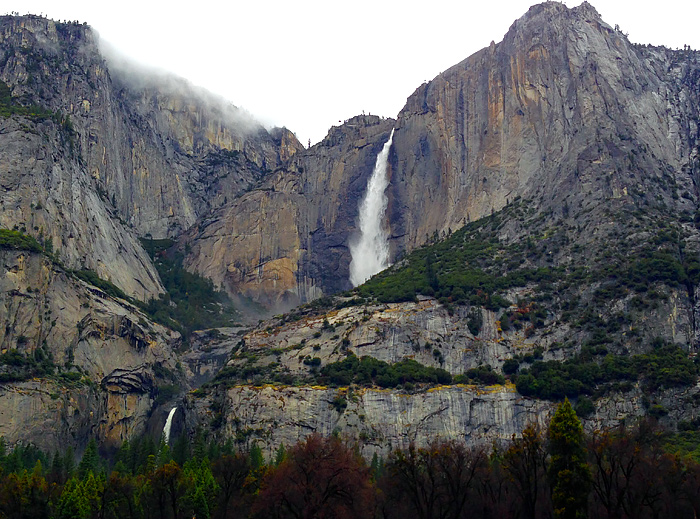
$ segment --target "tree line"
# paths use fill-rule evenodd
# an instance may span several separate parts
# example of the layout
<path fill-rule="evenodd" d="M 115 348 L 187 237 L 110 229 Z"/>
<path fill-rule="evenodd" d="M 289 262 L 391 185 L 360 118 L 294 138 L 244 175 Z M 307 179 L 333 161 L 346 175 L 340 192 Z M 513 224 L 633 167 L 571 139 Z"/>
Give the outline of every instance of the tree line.
<path fill-rule="evenodd" d="M 170 447 L 147 438 L 124 443 L 107 469 L 107 462 L 99 456 L 96 442 L 91 441 L 77 466 L 70 451 L 50 457 L 32 446 L 18 446 L 9 452 L 0 441 L 0 518 L 104 519 L 265 518 L 341 519 L 348 518 L 404 519 L 521 518 L 695 518 L 700 510 L 700 464 L 691 458 L 667 452 L 663 432 L 652 420 L 586 435 L 572 406 L 566 401 L 559 406 L 546 429 L 533 424 L 506 444 L 471 448 L 459 442 L 435 440 L 429 446 L 394 450 L 385 460 L 374 456 L 369 464 L 359 453 L 358 446 L 336 435 L 325 438 L 314 434 L 287 449 L 283 445 L 268 462 L 256 444 L 247 452 L 237 451 L 231 441 L 221 446 L 204 441 L 200 433 L 192 442 L 183 436 Z"/>

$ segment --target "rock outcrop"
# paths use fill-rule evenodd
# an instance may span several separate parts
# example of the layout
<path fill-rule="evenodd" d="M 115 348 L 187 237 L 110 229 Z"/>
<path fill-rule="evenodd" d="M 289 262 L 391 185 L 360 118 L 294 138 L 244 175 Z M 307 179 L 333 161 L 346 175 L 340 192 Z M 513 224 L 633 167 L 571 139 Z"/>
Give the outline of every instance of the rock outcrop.
<path fill-rule="evenodd" d="M 131 67 L 110 53 L 106 62 L 96 34 L 85 25 L 59 23 L 35 16 L 11 17 L 0 18 L 0 79 L 8 85 L 15 102 L 42 108 L 41 117 L 3 117 L 1 131 L 3 204 L 0 227 L 23 227 L 34 236 L 52 239 L 55 252 L 72 268 L 89 268 L 135 297 L 147 299 L 163 291 L 158 277 L 135 237 L 174 237 L 191 226 L 205 213 L 249 189 L 303 147 L 285 128 L 268 132 L 243 111 L 179 79 Z"/>
<path fill-rule="evenodd" d="M 368 459 L 375 453 L 386 456 L 392 449 L 407 448 L 411 443 L 423 446 L 436 439 L 464 441 L 471 446 L 488 446 L 495 442 L 509 440 L 529 423 L 545 424 L 553 405 L 521 397 L 511 387 L 497 386 L 478 389 L 472 386 L 457 386 L 439 387 L 413 394 L 396 391 L 372 389 L 351 390 L 347 388 L 335 389 L 320 387 L 260 387 L 240 386 L 229 389 L 214 401 L 194 398 L 188 399 L 186 412 L 197 417 L 198 422 L 219 420 L 219 432 L 224 437 L 232 437 L 245 444 L 260 443 L 270 458 L 281 444 L 293 445 L 313 432 L 328 436 L 335 432 L 358 441 L 363 455 Z M 341 408 L 334 404 L 339 398 L 346 404 Z"/>
<path fill-rule="evenodd" d="M 461 227 L 466 222 L 492 213 L 517 197 L 537 200 L 539 211 L 550 209 L 561 215 L 563 207 L 591 209 L 598 220 L 609 203 L 632 204 L 635 194 L 667 181 L 689 191 L 690 197 L 672 201 L 670 193 L 661 193 L 665 202 L 680 211 L 696 208 L 698 127 L 697 52 L 676 51 L 632 45 L 620 31 L 607 25 L 589 3 L 570 9 L 557 1 L 536 5 L 514 23 L 502 41 L 480 51 L 417 89 L 399 115 L 392 156 L 392 230 L 405 237 L 399 248 L 411 249 L 424 242 L 427 235 Z"/>
<path fill-rule="evenodd" d="M 158 394 L 158 386 L 184 382 L 177 369 L 177 359 L 172 350 L 180 343 L 180 335 L 152 322 L 128 302 L 111 297 L 99 289 L 80 280 L 41 254 L 19 251 L 0 250 L 0 354 L 16 353 L 29 365 L 41 361 L 51 366 L 51 375 L 21 381 L 8 376 L 0 379 L 0 435 L 12 442 L 22 438 L 48 450 L 63 449 L 67 445 L 84 446 L 91 437 L 97 437 L 108 446 L 116 447 L 125 439 L 143 432 Z M 11 366 L 3 365 L 0 373 Z"/>
<path fill-rule="evenodd" d="M 235 436 L 239 442 L 264 441 L 270 451 L 314 431 L 327 434 L 337 430 L 361 440 L 366 455 L 441 436 L 478 444 L 512 437 L 530 420 L 544 422 L 553 404 L 520 396 L 511 385 L 428 387 L 417 384 L 398 389 L 313 387 L 318 368 L 355 353 L 392 363 L 409 359 L 459 375 L 480 365 L 499 371 L 505 360 L 536 353 L 546 360 L 563 360 L 588 348 L 586 355 L 628 355 L 648 351 L 654 336 L 692 352 L 700 336 L 700 190 L 700 54 L 639 46 L 605 23 L 587 2 L 572 10 L 554 1 L 532 7 L 503 38 L 418 88 L 396 120 L 361 115 L 333 128 L 322 142 L 306 151 L 287 129 L 264 130 L 241 111 L 176 79 L 148 77 L 111 57 L 106 61 L 90 28 L 32 17 L 0 17 L 0 78 L 21 110 L 0 119 L 0 227 L 20 229 L 41 241 L 46 254 L 0 249 L 0 346 L 11 361 L 54 363 L 52 375 L 14 380 L 8 363 L 0 367 L 0 436 L 33 441 L 45 448 L 84 443 L 91 434 L 114 445 L 131 435 L 162 429 L 166 403 L 183 403 L 174 427 L 179 431 L 205 424 L 222 436 Z M 176 356 L 179 335 L 150 321 L 136 307 L 79 280 L 75 272 L 88 268 L 139 300 L 157 296 L 164 288 L 137 237 L 174 238 L 186 264 L 261 313 L 266 309 L 284 309 L 350 288 L 348 268 L 358 209 L 377 156 L 393 127 L 396 133 L 389 157 L 388 222 L 396 271 L 411 260 L 404 255 L 490 213 L 489 221 L 452 247 L 483 239 L 491 249 L 461 256 L 424 292 L 407 293 L 401 303 L 381 304 L 368 292 L 324 302 L 263 323 L 250 332 L 238 329 L 195 333 L 191 349 Z M 586 427 L 607 426 L 645 413 L 647 389 L 635 380 L 599 399 Z M 660 391 L 653 396 L 671 424 L 696 415 L 697 387 Z M 513 272 L 529 273 L 501 290 L 474 284 L 480 302 L 453 289 L 465 280 L 447 274 L 481 268 L 485 284 L 497 285 Z M 438 258 L 430 256 L 413 272 L 427 276 Z M 181 389 L 210 381 L 212 387 L 183 397 Z M 518 329 L 501 328 L 501 319 L 512 319 Z"/>
<path fill-rule="evenodd" d="M 313 384 L 319 368 L 353 355 L 360 357 L 368 356 L 391 364 L 409 359 L 459 375 L 474 367 L 488 365 L 500 374 L 505 359 L 541 354 L 544 360 L 563 360 L 573 352 L 561 347 L 563 341 L 583 342 L 583 331 L 560 321 L 561 316 L 553 315 L 533 335 L 524 329 L 503 331 L 497 314 L 482 309 L 482 323 L 477 334 L 470 333 L 469 324 L 473 309 L 458 307 L 451 312 L 432 298 L 423 298 L 418 302 L 377 305 L 360 305 L 338 310 L 297 312 L 263 322 L 251 332 L 217 337 L 213 352 L 230 351 L 230 360 L 211 385 L 187 396 L 183 403 L 184 420 L 190 429 L 207 422 L 219 438 L 232 438 L 245 447 L 257 442 L 271 458 L 282 443 L 288 447 L 313 432 L 325 435 L 337 433 L 356 441 L 367 460 L 375 453 L 386 456 L 392 449 L 408 447 L 411 443 L 424 446 L 436 438 L 462 441 L 471 446 L 485 446 L 509 440 L 531 422 L 545 427 L 557 402 L 522 397 L 511 383 L 489 386 L 457 384 L 428 387 L 410 384 L 401 389 L 356 386 L 330 387 Z M 663 412 L 662 422 L 670 427 L 696 416 L 700 385 L 651 392 L 639 381 L 622 391 L 610 390 L 596 400 L 594 409 L 583 422 L 588 431 L 613 428 L 646 415 L 651 403 Z M 688 327 L 687 315 L 672 311 L 679 299 L 676 294 L 642 319 L 636 334 L 670 336 L 676 331 Z M 297 381 L 292 385 L 269 382 L 286 378 Z M 688 341 L 688 335 L 677 335 L 678 341 Z"/>
<path fill-rule="evenodd" d="M 358 205 L 377 154 L 392 125 L 397 129 L 389 158 L 391 178 L 387 224 L 391 231 L 392 261 L 436 236 L 443 236 L 520 198 L 528 200 L 551 221 L 560 218 L 581 228 L 577 240 L 583 247 L 600 241 L 600 232 L 617 232 L 603 224 L 623 208 L 664 204 L 672 213 L 697 210 L 699 77 L 700 59 L 697 53 L 632 45 L 622 33 L 606 24 L 588 2 L 571 10 L 557 1 L 536 5 L 512 26 L 501 43 L 490 45 L 418 88 L 395 121 L 385 121 L 365 135 L 355 131 L 369 119 L 356 118 L 331 131 L 324 141 L 301 154 L 262 187 L 220 210 L 194 238 L 187 264 L 232 292 L 240 291 L 268 304 L 279 300 L 302 301 L 347 288 L 348 242 L 354 236 Z M 514 229 L 506 229 L 510 239 L 517 239 Z"/>
<path fill-rule="evenodd" d="M 279 310 L 331 293 L 350 288 L 348 240 L 353 236 L 358 208 L 379 151 L 388 138 L 394 121 L 373 116 L 358 116 L 331 130 L 323 141 L 309 150 L 295 154 L 287 166 L 275 172 L 256 188 L 216 211 L 188 234 L 187 267 L 208 277 L 231 293 L 244 295 Z"/>
<path fill-rule="evenodd" d="M 517 197 L 536 200 L 539 211 L 551 210 L 561 216 L 564 207 L 591 210 L 599 222 L 611 205 L 633 204 L 640 193 L 657 190 L 659 184 L 674 184 L 689 193 L 688 198 L 672 199 L 670 188 L 660 193 L 665 203 L 679 211 L 696 209 L 697 202 L 698 160 L 698 73 L 700 56 L 695 52 L 643 47 L 631 44 L 623 33 L 607 25 L 587 1 L 572 10 L 557 1 L 536 5 L 512 25 L 503 40 L 480 51 L 417 89 L 399 115 L 391 157 L 391 229 L 402 238 L 396 241 L 396 250 L 414 249 L 435 232 L 448 232 L 501 208 Z"/>
<path fill-rule="evenodd" d="M 379 304 L 366 304 L 304 316 L 295 314 L 265 321 L 249 332 L 226 341 L 231 355 L 228 366 L 274 366 L 276 371 L 296 377 L 306 377 L 313 369 L 306 360 L 317 357 L 321 365 L 344 360 L 349 353 L 359 357 L 368 356 L 391 364 L 409 359 L 415 360 L 422 365 L 442 368 L 454 375 L 460 375 L 472 368 L 488 365 L 499 372 L 505 360 L 540 350 L 545 360 L 561 360 L 572 353 L 561 348 L 566 341 L 575 346 L 574 351 L 588 338 L 588 331 L 562 317 L 562 313 L 549 312 L 536 329 L 525 326 L 503 330 L 501 324 L 504 312 L 496 312 L 475 306 L 458 306 L 450 310 L 432 298 L 421 297 L 419 302 Z M 661 300 L 627 328 L 632 336 L 623 343 L 629 353 L 640 353 L 646 346 L 633 339 L 640 336 L 647 338 L 660 337 L 689 348 L 692 343 L 692 326 L 687 312 L 678 312 L 678 306 L 688 306 L 687 295 L 682 291 L 670 293 L 667 299 Z M 469 326 L 475 311 L 479 313 L 479 328 L 473 334 Z M 510 298 L 517 301 L 518 292 L 511 292 Z M 516 313 L 519 307 L 515 303 L 509 310 Z M 525 297 L 525 289 L 518 294 Z M 216 343 L 218 348 L 226 345 Z"/>
<path fill-rule="evenodd" d="M 209 398 L 188 397 L 184 405 L 185 419 L 191 425 L 209 423 L 222 438 L 234 438 L 243 448 L 257 443 L 271 460 L 281 444 L 288 448 L 312 433 L 328 436 L 335 433 L 357 442 L 363 456 L 369 460 L 374 453 L 384 457 L 395 448 L 405 449 L 411 444 L 425 446 L 435 439 L 461 441 L 472 447 L 490 448 L 494 443 L 503 444 L 520 434 L 526 425 L 537 424 L 546 428 L 557 403 L 521 397 L 511 385 L 482 387 L 455 385 L 438 387 L 411 393 L 394 390 L 311 387 L 255 386 L 236 386 Z M 645 396 L 640 389 L 629 393 L 614 393 L 598 401 L 594 413 L 582 422 L 588 433 L 631 423 L 647 414 Z M 661 422 L 671 424 L 694 418 L 700 388 L 694 387 L 686 390 L 668 390 L 659 395 L 660 405 L 668 415 Z"/>

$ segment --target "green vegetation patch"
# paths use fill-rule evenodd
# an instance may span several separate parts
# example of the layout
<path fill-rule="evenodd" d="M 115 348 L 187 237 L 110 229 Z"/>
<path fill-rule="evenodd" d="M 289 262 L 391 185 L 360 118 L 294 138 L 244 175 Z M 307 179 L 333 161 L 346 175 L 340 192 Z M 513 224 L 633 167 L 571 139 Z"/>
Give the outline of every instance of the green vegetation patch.
<path fill-rule="evenodd" d="M 34 378 L 49 378 L 63 386 L 74 387 L 78 385 L 90 384 L 89 379 L 82 372 L 70 371 L 76 367 L 69 363 L 64 366 L 55 365 L 53 354 L 46 346 L 42 345 L 30 352 L 23 352 L 14 348 L 0 355 L 0 383 L 20 382 Z M 25 344 L 29 341 L 25 336 L 20 336 L 16 338 L 18 344 Z"/>
<path fill-rule="evenodd" d="M 40 377 L 52 375 L 56 369 L 50 352 L 41 347 L 36 349 L 33 353 L 26 355 L 16 349 L 10 349 L 5 353 L 0 355 L 0 383 L 23 381 L 35 377 Z M 18 342 L 24 337 L 20 336 Z"/>
<path fill-rule="evenodd" d="M 255 359 L 253 359 L 240 366 L 227 366 L 220 370 L 214 378 L 207 386 L 215 386 L 222 384 L 229 387 L 237 383 L 245 382 L 262 383 L 271 381 L 272 372 L 279 366 L 275 363 L 265 366 L 255 364 Z"/>
<path fill-rule="evenodd" d="M 13 115 L 21 115 L 36 120 L 46 119 L 50 118 L 55 120 L 60 123 L 67 119 L 43 107 L 33 104 L 28 106 L 24 106 L 17 101 L 11 94 L 11 90 L 7 84 L 0 80 L 0 117 L 9 117 Z"/>
<path fill-rule="evenodd" d="M 665 442 L 665 447 L 667 451 L 684 457 L 690 457 L 696 462 L 700 462 L 700 418 L 696 418 L 690 421 L 683 421 L 678 424 L 679 433 L 668 435 Z"/>
<path fill-rule="evenodd" d="M 239 354 L 238 359 L 247 358 L 244 363 L 228 366 L 219 371 L 213 380 L 202 387 L 206 388 L 220 386 L 229 387 L 243 383 L 249 384 L 318 385 L 343 386 L 354 384 L 366 387 L 396 388 L 413 389 L 415 384 L 422 384 L 431 386 L 452 383 L 453 377 L 446 370 L 423 365 L 411 359 L 405 360 L 392 364 L 367 356 L 359 358 L 352 353 L 343 360 L 327 364 L 321 368 L 321 360 L 317 357 L 306 356 L 303 363 L 310 369 L 307 374 L 292 375 L 283 365 L 273 362 L 263 365 L 254 354 Z"/>
<path fill-rule="evenodd" d="M 529 369 L 522 369 L 516 379 L 516 388 L 520 394 L 548 400 L 560 400 L 566 397 L 576 397 L 582 394 L 589 395 L 599 394 L 614 385 L 619 389 L 623 389 L 632 383 L 641 380 L 646 389 L 651 391 L 676 387 L 687 387 L 696 383 L 700 370 L 697 362 L 690 359 L 685 351 L 675 345 L 665 344 L 661 341 L 656 341 L 652 351 L 645 354 L 626 356 L 607 354 L 599 362 L 584 353 L 565 361 L 535 361 Z"/>
<path fill-rule="evenodd" d="M 380 302 L 399 302 L 416 300 L 417 295 L 434 296 L 451 309 L 451 304 L 480 306 L 493 311 L 512 305 L 500 294 L 508 289 L 534 283 L 551 282 L 561 277 L 563 269 L 552 267 L 527 268 L 522 266 L 525 262 L 525 247 L 520 244 L 505 245 L 499 240 L 497 232 L 505 216 L 519 207 L 519 202 L 498 213 L 469 224 L 452 234 L 444 240 L 414 251 L 394 267 L 375 276 L 355 291 L 361 298 L 373 298 Z M 479 328 L 475 322 L 474 330 Z"/>
<path fill-rule="evenodd" d="M 411 359 L 391 364 L 366 356 L 359 358 L 354 355 L 350 355 L 344 360 L 328 364 L 320 370 L 319 382 L 340 386 L 355 384 L 366 386 L 379 386 L 385 388 L 395 388 L 406 383 L 449 384 L 453 381 L 450 373 L 443 369 L 425 366 Z"/>
<path fill-rule="evenodd" d="M 36 239 L 20 232 L 16 230 L 0 229 L 0 249 L 27 250 L 33 252 L 42 252 L 43 249 Z"/>
<path fill-rule="evenodd" d="M 183 254 L 169 250 L 175 242 L 171 240 L 160 240 L 142 239 L 141 242 L 153 260 L 162 282 L 167 292 L 156 299 L 152 299 L 143 305 L 143 309 L 156 321 L 180 332 L 187 340 L 193 331 L 233 325 L 237 315 L 232 302 L 225 292 L 216 290 L 211 280 L 185 270 L 183 266 Z"/>
<path fill-rule="evenodd" d="M 68 362 L 64 367 L 55 364 L 53 355 L 46 346 L 41 346 L 30 352 L 23 352 L 16 349 L 11 349 L 0 355 L 0 383 L 22 382 L 34 378 L 46 378 L 51 379 L 65 387 L 73 387 L 91 384 L 91 380 L 80 371 L 72 371 L 76 367 Z M 16 341 L 21 344 L 27 343 L 27 337 L 19 336 Z"/>
<path fill-rule="evenodd" d="M 488 365 L 481 365 L 475 368 L 470 369 L 465 372 L 464 375 L 458 375 L 454 377 L 454 383 L 469 383 L 483 385 L 488 385 L 505 384 L 505 377 L 499 373 L 493 370 L 491 366 L 487 364 Z"/>
<path fill-rule="evenodd" d="M 109 281 L 101 278 L 93 271 L 86 269 L 74 271 L 72 272 L 78 278 L 102 290 L 110 296 L 127 300 L 131 300 L 121 289 Z"/>

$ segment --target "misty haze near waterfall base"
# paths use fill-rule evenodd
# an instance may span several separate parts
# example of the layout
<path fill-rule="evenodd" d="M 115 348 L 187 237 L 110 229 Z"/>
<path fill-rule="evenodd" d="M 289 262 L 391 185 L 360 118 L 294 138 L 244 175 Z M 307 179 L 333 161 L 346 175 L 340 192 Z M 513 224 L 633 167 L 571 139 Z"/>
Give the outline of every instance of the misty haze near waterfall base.
<path fill-rule="evenodd" d="M 377 157 L 373 173 L 368 183 L 365 195 L 360 205 L 358 223 L 360 238 L 350 244 L 351 259 L 350 268 L 350 281 L 354 287 L 360 285 L 372 276 L 389 266 L 389 251 L 388 234 L 383 224 L 384 218 L 388 203 L 385 191 L 388 185 L 387 169 L 389 152 L 393 141 L 394 130 L 393 128 L 390 137 Z"/>

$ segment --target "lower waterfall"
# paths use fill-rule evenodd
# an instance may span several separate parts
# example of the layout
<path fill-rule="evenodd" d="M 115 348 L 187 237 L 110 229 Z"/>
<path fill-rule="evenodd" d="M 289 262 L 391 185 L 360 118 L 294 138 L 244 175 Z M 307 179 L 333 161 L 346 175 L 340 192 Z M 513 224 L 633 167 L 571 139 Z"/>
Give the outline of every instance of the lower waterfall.
<path fill-rule="evenodd" d="M 173 407 L 170 411 L 165 423 L 163 430 L 163 435 L 164 441 L 167 445 L 169 442 L 170 434 L 173 418 L 176 411 L 178 407 Z"/>

